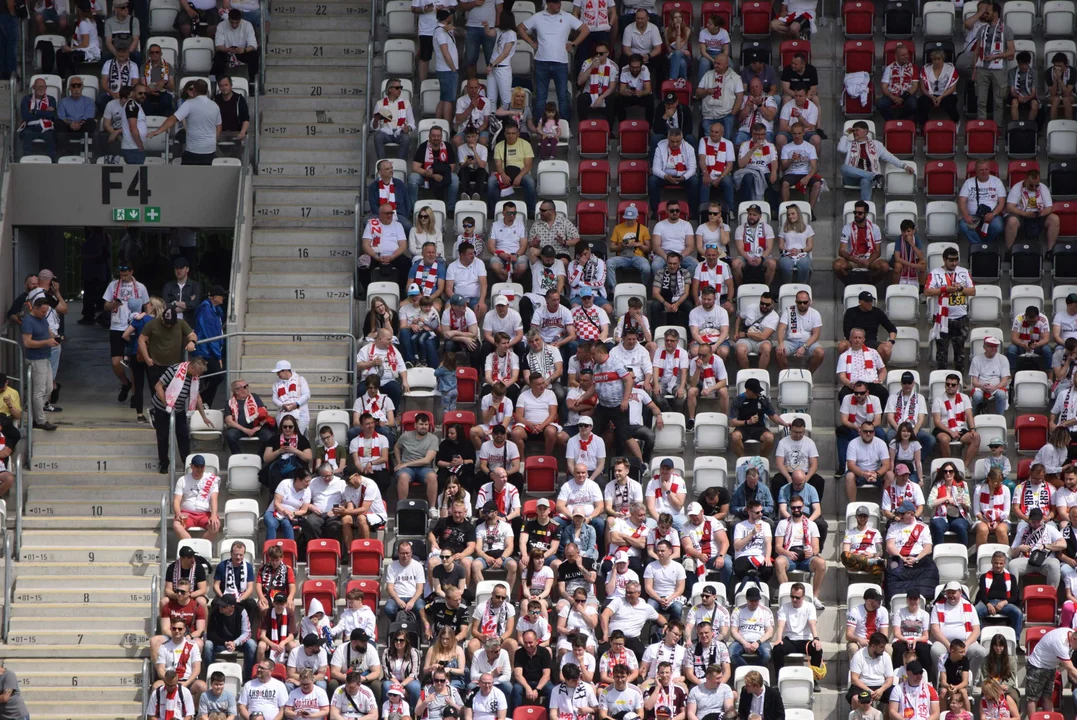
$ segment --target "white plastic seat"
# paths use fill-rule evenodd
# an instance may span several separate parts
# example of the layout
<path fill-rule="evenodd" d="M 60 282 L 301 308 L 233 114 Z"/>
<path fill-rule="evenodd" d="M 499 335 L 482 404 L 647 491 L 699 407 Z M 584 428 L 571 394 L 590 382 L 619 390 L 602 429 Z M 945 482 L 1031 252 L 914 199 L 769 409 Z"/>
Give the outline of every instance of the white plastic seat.
<path fill-rule="evenodd" d="M 180 50 L 180 45 L 177 38 L 169 36 L 152 36 L 146 42 L 146 49 L 155 44 L 161 47 L 162 53 L 162 59 L 167 62 L 174 69 L 179 66 Z M 151 13 L 153 12 L 151 6 Z"/>
<path fill-rule="evenodd" d="M 1061 119 L 1048 121 L 1046 132 L 1046 150 L 1049 158 L 1073 158 L 1077 153 L 1077 120 L 1070 120 Z"/>
<path fill-rule="evenodd" d="M 662 413 L 663 425 L 661 429 L 653 427 L 655 437 L 654 452 L 683 451 L 685 447 L 686 436 L 687 432 L 686 425 L 686 420 L 683 414 L 675 412 Z"/>
<path fill-rule="evenodd" d="M 149 10 L 150 24 L 149 31 L 155 33 L 171 33 L 175 31 L 174 26 L 175 20 L 181 8 L 179 0 L 151 0 L 149 4 Z M 177 67 L 174 63 L 172 67 Z"/>
<path fill-rule="evenodd" d="M 976 415 L 976 429 L 980 437 L 981 453 L 987 453 L 989 444 L 993 440 L 1000 440 L 1005 444 L 1007 441 L 1007 421 L 1004 415 L 986 413 Z"/>
<path fill-rule="evenodd" d="M 740 394 L 744 392 L 745 383 L 751 378 L 757 379 L 763 387 L 763 394 L 770 396 L 770 379 L 768 369 L 752 368 L 745 368 L 738 371 L 736 377 L 736 393 Z"/>
<path fill-rule="evenodd" d="M 166 149 L 171 135 L 173 131 L 169 131 L 155 136 L 151 138 L 147 138 L 143 140 L 144 147 L 147 153 L 164 153 Z M 166 117 L 150 115 L 146 117 L 146 124 L 148 131 L 152 132 L 162 126 L 167 119 Z"/>
<path fill-rule="evenodd" d="M 867 284 L 850 284 L 845 287 L 843 294 L 843 310 L 847 310 L 856 306 L 859 302 L 859 294 L 862 292 L 868 292 L 874 297 L 878 294 L 875 286 Z"/>
<path fill-rule="evenodd" d="M 942 267 L 943 262 L 942 258 L 945 251 L 951 248 L 959 250 L 957 244 L 952 242 L 934 242 L 929 243 L 924 253 L 928 268 L 931 269 Z"/>
<path fill-rule="evenodd" d="M 262 459 L 258 455 L 241 453 L 230 455 L 228 465 L 228 488 L 230 493 L 259 493 L 261 489 L 258 475 L 262 467 Z"/>
<path fill-rule="evenodd" d="M 770 670 L 765 666 L 744 665 L 737 668 L 734 675 L 734 691 L 739 695 L 745 684 L 745 677 L 749 672 L 756 671 L 762 676 L 765 686 L 770 686 Z"/>
<path fill-rule="evenodd" d="M 971 329 L 970 336 L 970 349 L 972 358 L 983 353 L 984 340 L 988 337 L 994 337 L 1000 341 L 1000 350 L 1005 347 L 1006 340 L 1001 329 L 997 327 L 980 327 Z"/>
<path fill-rule="evenodd" d="M 205 472 L 209 472 L 214 474 L 219 475 L 221 466 L 219 458 L 215 453 L 205 452 L 192 453 L 185 458 L 184 465 L 185 472 L 190 472 L 192 458 L 196 455 L 201 455 L 205 463 Z"/>
<path fill-rule="evenodd" d="M 29 87 L 31 88 L 37 79 L 43 79 L 46 84 L 46 94 L 58 103 L 59 99 L 63 97 L 64 82 L 59 75 L 51 74 L 37 74 L 30 77 Z"/>
<path fill-rule="evenodd" d="M 619 317 L 627 313 L 628 309 L 628 302 L 630 298 L 637 297 L 644 302 L 645 308 L 647 301 L 647 289 L 642 283 L 618 283 L 614 290 L 614 311 L 616 316 Z"/>
<path fill-rule="evenodd" d="M 780 371 L 778 379 L 778 406 L 782 409 L 809 410 L 812 404 L 813 392 L 813 384 L 811 372 L 803 368 L 793 368 Z"/>
<path fill-rule="evenodd" d="M 738 311 L 742 313 L 748 309 L 753 307 L 757 307 L 760 298 L 764 293 L 769 292 L 769 288 L 766 284 L 760 283 L 745 283 L 736 288 L 736 303 Z"/>
<path fill-rule="evenodd" d="M 1068 38 L 1074 36 L 1074 22 L 1076 13 L 1074 1 L 1069 0 L 1047 0 L 1042 7 L 1042 19 L 1043 35 L 1048 38 Z"/>
<path fill-rule="evenodd" d="M 787 708 L 796 708 L 809 709 L 813 706 L 814 678 L 813 671 L 809 667 L 801 665 L 780 668 L 778 675 L 778 688 L 782 697 L 783 705 Z"/>
<path fill-rule="evenodd" d="M 1010 291 L 1010 298 L 1011 322 L 1017 315 L 1022 314 L 1029 305 L 1035 305 L 1050 317 L 1051 314 L 1046 312 L 1044 304 L 1045 300 L 1045 296 L 1043 288 L 1038 285 L 1013 285 Z"/>
<path fill-rule="evenodd" d="M 567 197 L 570 191 L 570 171 L 569 164 L 562 160 L 543 160 L 538 163 L 536 184 L 539 197 Z"/>
<path fill-rule="evenodd" d="M 440 99 L 440 82 L 435 78 L 428 78 L 422 82 L 420 89 L 420 100 L 421 114 L 424 118 L 435 115 L 437 106 Z"/>
<path fill-rule="evenodd" d="M 815 716 L 813 710 L 802 708 L 787 708 L 785 714 L 785 720 L 814 720 Z"/>
<path fill-rule="evenodd" d="M 471 217 L 475 222 L 475 235 L 483 237 L 487 234 L 487 207 L 485 201 L 463 200 L 459 200 L 456 204 L 454 212 L 455 224 L 455 232 L 458 234 L 463 234 L 463 220 L 467 217 Z"/>
<path fill-rule="evenodd" d="M 209 666 L 206 677 L 209 678 L 216 672 L 221 672 L 225 677 L 225 687 L 226 691 L 231 691 L 233 697 L 238 698 L 243 684 L 243 669 L 240 664 L 233 662 L 216 662 Z"/>
<path fill-rule="evenodd" d="M 709 412 L 701 412 L 696 415 L 694 433 L 695 447 L 697 451 L 705 451 L 719 453 L 724 453 L 728 447 L 729 432 L 728 417 L 725 413 Z"/>
<path fill-rule="evenodd" d="M 67 43 L 65 36 L 54 34 L 41 34 L 34 37 L 34 69 L 38 70 L 42 68 L 41 54 L 36 48 L 37 44 L 42 41 L 47 41 L 51 43 L 57 52 Z M 28 88 L 32 87 L 32 83 Z"/>
<path fill-rule="evenodd" d="M 918 168 L 915 162 L 905 161 L 907 165 L 911 165 L 916 169 L 917 173 L 908 173 L 902 168 L 886 164 L 884 174 L 884 193 L 887 198 L 892 196 L 901 197 L 915 196 L 917 191 Z"/>
<path fill-rule="evenodd" d="M 912 369 L 904 370 L 900 373 L 889 373 L 887 379 L 887 386 L 888 394 L 892 395 L 900 390 L 901 386 L 901 376 L 906 372 L 910 372 L 913 377 L 913 383 L 914 387 L 917 392 L 922 392 L 920 375 L 918 370 Z M 927 401 L 930 402 L 931 398 L 927 398 Z"/>
<path fill-rule="evenodd" d="M 1069 285 L 1055 284 L 1052 291 L 1052 305 L 1054 313 L 1065 312 L 1066 300 L 1067 296 L 1072 293 L 1077 293 L 1077 285 Z M 1041 311 L 1049 320 L 1053 317 L 1053 313 L 1038 305 Z M 1015 308 L 1014 316 L 1020 314 L 1024 314 L 1026 307 Z"/>
<path fill-rule="evenodd" d="M 965 545 L 958 543 L 941 543 L 933 547 L 933 558 L 938 570 L 940 582 L 945 583 L 952 581 L 963 581 L 968 569 L 968 551 Z"/>
<path fill-rule="evenodd" d="M 221 410 L 206 409 L 205 412 L 212 426 L 207 426 L 199 413 L 193 413 L 189 420 L 189 432 L 191 439 L 209 442 L 215 442 L 219 445 L 223 445 L 223 437 L 224 423 L 223 414 Z"/>
<path fill-rule="evenodd" d="M 978 576 L 991 569 L 991 562 L 993 554 L 1000 551 L 1009 555 L 1010 547 L 1007 545 L 999 543 L 988 543 L 977 546 L 976 559 L 976 571 Z"/>
<path fill-rule="evenodd" d="M 58 158 L 57 163 L 60 164 L 86 164 L 86 158 L 80 155 L 69 155 Z"/>
<path fill-rule="evenodd" d="M 52 158 L 47 155 L 24 155 L 19 161 L 20 164 L 52 164 L 53 162 Z"/>
<path fill-rule="evenodd" d="M 411 11 L 411 6 L 409 0 L 391 0 L 384 5 L 383 11 L 386 17 L 390 37 L 414 37 L 416 32 L 416 17 Z"/>
<path fill-rule="evenodd" d="M 176 552 L 178 558 L 180 549 L 187 547 L 191 547 L 199 557 L 203 559 L 212 566 L 216 559 L 213 554 L 212 542 L 204 538 L 188 538 L 180 540 L 177 544 Z"/>
<path fill-rule="evenodd" d="M 931 460 L 928 473 L 929 475 L 928 481 L 930 482 L 935 476 L 941 467 L 949 463 L 953 465 L 961 476 L 964 477 L 966 473 L 966 467 L 962 458 L 940 457 L 936 457 Z"/>
<path fill-rule="evenodd" d="M 244 556 L 246 561 L 254 564 L 257 556 L 257 549 L 255 541 L 250 538 L 227 538 L 220 540 L 217 550 L 217 556 L 220 561 L 227 560 L 230 556 L 232 543 L 241 543 L 244 547 Z"/>
<path fill-rule="evenodd" d="M 858 502 L 847 503 L 845 514 L 846 526 L 848 528 L 856 527 L 856 512 L 859 507 L 863 506 L 867 508 L 869 513 L 868 527 L 878 529 L 880 525 L 881 509 L 878 503 L 870 502 Z"/>
<path fill-rule="evenodd" d="M 855 200 L 851 200 L 844 203 L 842 211 L 843 224 L 848 225 L 853 221 L 856 203 L 860 201 Z M 867 217 L 872 223 L 877 223 L 877 209 L 874 201 L 867 201 L 868 209 Z"/>
<path fill-rule="evenodd" d="M 951 39 L 954 33 L 956 11 L 952 2 L 932 1 L 923 4 L 922 21 L 922 27 L 923 37 L 935 39 Z"/>
<path fill-rule="evenodd" d="M 959 391 L 963 392 L 963 389 L 965 384 L 963 375 L 955 370 L 944 369 L 942 370 L 934 370 L 929 373 L 928 384 L 930 395 L 927 399 L 928 403 L 933 403 L 936 398 L 941 397 L 945 394 L 945 382 L 947 377 L 951 374 L 956 374 L 961 377 Z"/>
<path fill-rule="evenodd" d="M 242 167 L 242 161 L 238 158 L 224 157 L 226 158 L 214 158 L 211 163 L 212 166 L 237 167 Z"/>
<path fill-rule="evenodd" d="M 803 420 L 805 424 L 805 435 L 811 438 L 813 426 L 812 420 L 810 414 L 801 412 L 786 412 L 779 415 L 784 421 L 791 424 L 794 420 L 799 419 Z M 786 427 L 782 430 L 787 436 L 790 428 Z"/>
<path fill-rule="evenodd" d="M 725 457 L 707 455 L 697 455 L 693 464 L 692 487 L 693 493 L 698 494 L 711 487 L 726 487 L 728 476 L 728 467 Z"/>
<path fill-rule="evenodd" d="M 215 50 L 214 45 L 214 40 L 204 37 L 194 36 L 184 39 L 182 46 L 182 52 L 184 73 L 208 74 L 212 67 L 212 62 Z"/>
<path fill-rule="evenodd" d="M 864 604 L 864 596 L 869 589 L 875 589 L 881 596 L 885 596 L 883 589 L 880 585 L 873 583 L 865 583 L 849 583 L 846 593 L 846 601 L 848 609 L 851 610 L 856 607 Z M 856 503 L 858 505 L 865 503 Z"/>
<path fill-rule="evenodd" d="M 1014 628 L 1007 625 L 982 626 L 979 641 L 984 648 L 989 648 L 992 641 L 995 636 L 1001 636 L 1005 638 L 1009 652 L 1012 658 L 1016 656 L 1017 638 Z"/>
<path fill-rule="evenodd" d="M 1043 56 L 1046 65 L 1052 56 L 1059 52 L 1066 53 L 1069 65 L 1073 66 L 1077 57 L 1077 43 L 1072 39 L 1066 39 L 1064 40 L 1050 40 L 1046 42 L 1043 47 Z"/>
<path fill-rule="evenodd" d="M 385 40 L 383 51 L 385 62 L 385 73 L 390 76 L 398 75 L 410 77 L 413 73 L 416 54 L 415 40 L 396 38 Z"/>
<path fill-rule="evenodd" d="M 976 295 L 968 297 L 968 310 L 970 321 L 974 324 L 998 323 L 1002 316 L 1002 305 L 1003 297 L 1001 288 L 997 285 L 978 285 L 976 287 Z"/>
<path fill-rule="evenodd" d="M 526 203 L 519 202 L 514 200 L 499 200 L 495 205 L 494 222 L 499 221 L 503 219 L 503 208 L 507 202 L 512 202 L 516 205 L 517 217 L 526 223 L 529 219 Z"/>
<path fill-rule="evenodd" d="M 1037 370 L 1031 371 L 1017 371 L 1014 376 L 1014 400 L 1013 405 L 1015 409 L 1023 409 L 1043 411 L 1049 407 L 1050 383 L 1045 373 Z"/>
<path fill-rule="evenodd" d="M 770 212 L 770 208 L 768 203 L 762 203 L 755 201 L 744 201 L 739 204 L 737 210 L 738 222 L 741 226 L 747 222 L 747 209 L 753 205 L 758 205 L 761 210 L 761 222 L 766 223 L 770 223 L 771 219 Z"/>
<path fill-rule="evenodd" d="M 435 377 L 434 368 L 424 367 L 414 367 L 406 370 L 406 376 L 409 387 L 409 392 L 405 393 L 405 397 L 431 397 L 435 394 L 437 387 L 437 382 Z"/>
<path fill-rule="evenodd" d="M 795 296 L 800 292 L 807 292 L 810 300 L 813 297 L 810 285 L 799 283 L 783 283 L 780 289 L 778 300 L 778 304 L 775 311 L 780 315 L 788 308 L 795 304 Z"/>
<path fill-rule="evenodd" d="M 958 229 L 957 224 L 958 210 L 956 202 L 950 201 L 934 201 L 927 203 L 925 209 L 925 236 L 930 240 L 940 238 L 956 238 Z M 929 264 L 929 269 L 936 267 Z"/>
<path fill-rule="evenodd" d="M 511 282 L 495 283 L 491 286 L 490 295 L 491 301 L 499 295 L 504 295 L 509 301 L 509 306 L 513 309 L 519 311 L 519 306 L 524 290 L 522 284 Z"/>
<path fill-rule="evenodd" d="M 896 285 L 888 285 L 886 289 L 886 312 L 893 323 L 904 323 L 917 324 L 919 316 L 919 288 L 913 285 L 900 284 Z"/>
<path fill-rule="evenodd" d="M 780 203 L 779 208 L 777 226 L 779 228 L 784 227 L 788 207 L 794 206 L 798 208 L 805 222 L 810 222 L 812 218 L 812 212 L 810 204 L 806 201 L 788 201 Z"/>
<path fill-rule="evenodd" d="M 884 233 L 887 238 L 896 239 L 900 237 L 901 233 L 900 226 L 903 221 L 910 220 L 916 225 L 918 218 L 918 209 L 915 201 L 891 201 L 887 200 L 884 209 Z M 909 175 L 903 171 L 900 172 L 904 175 Z"/>
<path fill-rule="evenodd" d="M 313 426 L 316 432 L 320 432 L 320 428 L 327 425 L 332 429 L 335 439 L 340 443 L 347 445 L 347 431 L 351 424 L 349 411 L 340 409 L 329 409 L 319 411 Z M 319 434 L 318 442 L 321 442 Z"/>
<path fill-rule="evenodd" d="M 418 130 L 420 143 L 426 142 L 432 127 L 440 127 L 443 132 L 443 140 L 448 142 L 452 135 L 450 131 L 449 123 L 443 119 L 439 118 L 426 118 L 419 121 Z M 395 42 L 391 40 L 387 42 Z"/>
<path fill-rule="evenodd" d="M 536 7 L 535 3 L 528 0 L 519 0 L 513 4 L 512 9 L 514 16 L 518 23 L 524 22 L 530 17 L 534 15 L 536 11 Z"/>
<path fill-rule="evenodd" d="M 257 537 L 258 521 L 261 516 L 258 500 L 247 498 L 239 498 L 226 501 L 224 512 L 224 524 L 226 537 L 248 537 L 253 538 Z"/>
<path fill-rule="evenodd" d="M 531 77 L 534 72 L 535 62 L 535 51 L 529 44 L 522 42 L 517 42 L 514 48 L 513 55 L 510 61 L 511 70 L 514 76 L 518 76 Z"/>
<path fill-rule="evenodd" d="M 1032 38 L 1036 20 L 1036 3 L 1026 0 L 1008 0 L 1003 5 L 1002 19 L 1005 25 L 1010 28 L 1016 38 Z"/>
<path fill-rule="evenodd" d="M 367 296 L 368 304 L 376 297 L 383 299 L 390 310 L 394 311 L 398 310 L 400 302 L 399 291 L 399 286 L 396 282 L 383 281 L 371 282 L 367 289 Z"/>
<path fill-rule="evenodd" d="M 919 331 L 917 327 L 897 326 L 897 336 L 892 348 L 890 361 L 891 365 L 902 367 L 916 366 L 919 361 Z"/>

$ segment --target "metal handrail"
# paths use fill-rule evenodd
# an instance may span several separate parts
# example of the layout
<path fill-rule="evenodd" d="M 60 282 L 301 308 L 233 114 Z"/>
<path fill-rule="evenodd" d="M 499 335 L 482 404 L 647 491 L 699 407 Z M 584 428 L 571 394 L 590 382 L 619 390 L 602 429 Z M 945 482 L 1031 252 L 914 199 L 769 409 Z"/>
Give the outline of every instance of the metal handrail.
<path fill-rule="evenodd" d="M 23 492 L 24 488 L 23 475 L 23 461 L 21 456 L 17 456 L 15 460 L 15 509 L 16 513 L 15 540 L 13 551 L 17 555 L 21 550 L 23 527 Z"/>
<path fill-rule="evenodd" d="M 260 31 L 260 39 L 263 56 L 267 45 L 267 18 L 269 10 L 268 4 L 268 0 L 261 0 L 259 9 Z M 259 65 L 259 78 L 258 87 L 255 94 L 261 94 L 265 85 L 266 62 L 262 61 Z"/>
<path fill-rule="evenodd" d="M 23 411 L 20 430 L 27 439 L 27 462 L 32 459 L 32 424 L 30 420 L 32 403 L 31 398 L 30 370 L 28 362 L 25 358 L 25 350 L 21 344 L 9 338 L 0 337 L 0 344 L 6 344 L 14 347 L 18 358 L 16 365 L 20 370 L 15 378 L 13 374 L 9 375 L 9 383 L 13 380 L 18 382 Z M 0 183 L 2 183 L 8 160 L 6 153 L 0 166 Z M 2 204 L 0 204 L 0 222 L 3 216 Z"/>
<path fill-rule="evenodd" d="M 175 459 L 176 455 L 176 429 L 175 412 L 169 413 L 169 450 L 168 455 L 169 469 L 168 473 L 169 481 L 169 485 L 166 489 L 165 496 L 162 500 L 162 527 L 165 527 L 165 502 L 168 495 L 176 485 Z M 162 577 L 164 574 L 164 557 L 165 553 L 162 552 L 161 562 L 162 566 Z"/>
<path fill-rule="evenodd" d="M 151 577 L 151 581 L 150 604 L 151 636 L 156 633 L 159 621 L 160 595 L 160 586 L 161 578 L 155 575 Z"/>
<path fill-rule="evenodd" d="M 32 462 L 33 452 L 33 429 L 34 421 L 32 409 L 32 402 L 25 398 L 24 399 L 25 406 L 23 415 L 24 419 L 24 426 L 26 441 L 26 458 L 27 462 Z M 28 396 L 32 389 L 32 368 L 29 362 L 24 362 L 24 366 L 25 375 L 24 386 L 28 391 L 24 394 Z"/>
<path fill-rule="evenodd" d="M 353 272 L 351 296 L 349 304 L 349 332 L 355 334 L 357 330 L 356 304 L 359 292 L 359 270 L 358 263 L 353 263 Z M 357 193 L 354 203 L 354 215 L 353 219 L 355 247 L 355 257 L 361 257 L 361 235 L 363 227 L 362 212 L 362 196 Z M 362 162 L 365 169 L 365 150 L 362 157 Z"/>
<path fill-rule="evenodd" d="M 148 713 L 150 697 L 150 686 L 151 682 L 150 669 L 150 659 L 144 656 L 142 666 L 141 681 L 142 689 L 142 706 L 143 704 L 142 716 L 146 717 Z"/>
<path fill-rule="evenodd" d="M 242 232 L 245 216 L 245 195 L 244 191 L 246 180 L 250 172 L 250 165 L 246 163 L 239 174 L 237 206 L 234 227 L 233 245 L 231 263 L 231 277 L 228 289 L 229 293 L 229 322 L 233 324 L 236 320 L 236 312 L 235 289 L 239 272 L 240 260 L 239 250 L 241 243 Z"/>
<path fill-rule="evenodd" d="M 167 516 L 168 502 L 171 492 L 171 488 L 175 484 L 173 480 L 172 486 L 162 494 L 161 505 L 159 562 L 160 568 L 160 576 L 163 578 L 166 572 L 167 562 Z M 170 457 L 174 456 L 174 447 L 171 447 L 172 443 L 170 443 Z M 174 419 L 170 426 L 171 430 L 174 435 Z"/>
<path fill-rule="evenodd" d="M 10 630 L 11 613 L 13 594 L 13 584 L 14 576 L 12 567 L 14 563 L 14 557 L 18 550 L 12 552 L 8 542 L 6 528 L 4 528 L 2 544 L 5 564 L 4 575 L 4 616 L 2 634 L 3 643 L 7 644 Z M 17 455 L 14 460 L 16 480 L 15 491 L 18 499 L 16 503 L 16 526 L 15 537 L 17 546 L 21 530 L 21 501 L 23 464 L 21 456 Z"/>
<path fill-rule="evenodd" d="M 208 338 L 197 340 L 195 344 L 199 345 L 220 340 L 227 342 L 233 339 L 243 337 L 264 337 L 315 338 L 321 340 L 347 340 L 349 344 L 349 360 L 348 367 L 342 371 L 338 368 L 320 369 L 306 369 L 307 373 L 343 373 L 348 377 L 350 374 L 353 398 L 357 395 L 358 383 L 358 375 L 354 366 L 354 360 L 358 341 L 352 333 L 306 333 L 259 331 L 238 331 L 231 332 Z M 226 386 L 230 389 L 232 380 L 232 371 L 230 365 L 223 370 L 213 373 L 207 373 L 200 377 L 210 377 L 224 373 Z M 275 373 L 272 369 L 256 370 L 242 370 L 246 374 L 256 374 Z M 174 488 L 174 477 L 172 485 Z"/>

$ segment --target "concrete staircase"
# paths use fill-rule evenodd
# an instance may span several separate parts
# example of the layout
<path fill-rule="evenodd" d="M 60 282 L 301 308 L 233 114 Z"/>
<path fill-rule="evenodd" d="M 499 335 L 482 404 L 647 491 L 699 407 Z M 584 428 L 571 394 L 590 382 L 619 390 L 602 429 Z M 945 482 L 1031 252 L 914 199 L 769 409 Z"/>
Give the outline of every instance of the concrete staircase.
<path fill-rule="evenodd" d="M 134 718 L 141 713 L 142 658 L 146 655 L 151 621 L 151 577 L 159 571 L 160 500 L 167 481 L 156 471 L 156 446 L 152 429 L 103 423 L 93 427 L 66 427 L 35 438 L 35 458 L 25 479 L 24 531 L 15 570 L 10 633 L 4 652 L 5 666 L 15 671 L 30 714 L 42 718 Z"/>
<path fill-rule="evenodd" d="M 270 371 L 278 360 L 287 358 L 312 387 L 311 412 L 350 404 L 349 345 L 334 333 L 350 333 L 353 271 L 356 258 L 354 227 L 356 195 L 362 193 L 360 140 L 366 105 L 366 54 L 371 22 L 367 5 L 359 2 L 330 2 L 317 5 L 297 2 L 274 2 L 271 6 L 271 31 L 266 44 L 266 86 L 261 100 L 260 171 L 256 177 L 253 233 L 244 328 L 248 331 L 291 332 L 293 336 L 256 338 L 245 341 L 240 364 L 254 390 L 265 396 L 275 379 Z"/>

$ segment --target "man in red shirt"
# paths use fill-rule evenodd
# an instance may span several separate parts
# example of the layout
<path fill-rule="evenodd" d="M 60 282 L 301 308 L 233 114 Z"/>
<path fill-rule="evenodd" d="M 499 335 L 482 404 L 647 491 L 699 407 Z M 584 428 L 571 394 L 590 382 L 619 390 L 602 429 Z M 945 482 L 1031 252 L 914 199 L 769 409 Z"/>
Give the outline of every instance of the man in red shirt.
<path fill-rule="evenodd" d="M 157 658 L 157 652 L 161 645 L 169 641 L 171 634 L 171 624 L 173 619 L 181 619 L 186 623 L 187 634 L 201 649 L 206 626 L 207 617 L 205 607 L 191 597 L 191 589 L 189 581 L 184 579 L 177 582 L 175 590 L 176 598 L 168 598 L 161 604 L 160 621 L 160 633 L 150 639 L 150 658 Z"/>

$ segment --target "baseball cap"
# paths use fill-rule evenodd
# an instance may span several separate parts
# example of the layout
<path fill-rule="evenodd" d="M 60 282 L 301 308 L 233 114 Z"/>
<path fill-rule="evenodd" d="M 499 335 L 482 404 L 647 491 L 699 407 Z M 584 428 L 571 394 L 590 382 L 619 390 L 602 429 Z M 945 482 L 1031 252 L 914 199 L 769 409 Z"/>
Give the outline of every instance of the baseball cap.
<path fill-rule="evenodd" d="M 199 454 L 193 456 L 190 462 L 190 466 L 200 466 L 204 467 L 206 463 L 203 455 Z"/>
<path fill-rule="evenodd" d="M 896 466 L 894 471 L 896 475 L 910 475 L 910 470 L 906 464 L 900 463 L 896 465 Z"/>
<path fill-rule="evenodd" d="M 170 306 L 164 310 L 161 317 L 164 324 L 169 325 L 174 325 L 177 321 L 176 310 Z"/>
<path fill-rule="evenodd" d="M 287 595 L 282 592 L 277 592 L 273 597 L 273 602 L 278 604 L 282 604 L 287 602 Z"/>
<path fill-rule="evenodd" d="M 318 635 L 313 633 L 309 633 L 303 637 L 302 641 L 303 647 L 313 647 L 321 645 L 321 641 Z"/>
<path fill-rule="evenodd" d="M 988 336 L 984 338 L 984 345 L 1000 346 L 1000 343 L 999 339 L 993 336 Z"/>
<path fill-rule="evenodd" d="M 179 269 L 177 268 L 189 267 L 189 261 L 183 256 L 177 256 L 173 261 L 173 267 Z M 120 2 L 124 2 L 124 0 L 117 0 Z M 117 3 L 114 3 L 114 8 Z"/>
<path fill-rule="evenodd" d="M 494 300 L 494 306 L 506 305 L 510 305 L 508 299 L 503 295 L 497 295 Z"/>
<path fill-rule="evenodd" d="M 857 507 L 855 512 L 855 516 L 859 517 L 860 516 L 870 516 L 870 512 L 867 506 L 863 505 Z"/>
<path fill-rule="evenodd" d="M 858 298 L 861 301 L 865 301 L 874 302 L 874 297 L 871 292 L 867 291 L 863 291 L 859 293 Z"/>
<path fill-rule="evenodd" d="M 761 394 L 763 390 L 762 386 L 759 380 L 753 377 L 748 379 L 745 383 L 745 389 L 750 391 L 754 393 Z"/>
<path fill-rule="evenodd" d="M 481 511 L 483 515 L 487 515 L 493 512 L 497 512 L 498 508 L 496 502 L 491 500 L 492 501 L 488 501 L 482 506 Z"/>
<path fill-rule="evenodd" d="M 675 466 L 673 460 L 669 458 L 665 458 L 661 461 L 660 466 L 662 468 L 674 468 Z"/>
<path fill-rule="evenodd" d="M 281 360 L 276 363 L 274 371 L 276 373 L 287 370 L 287 371 L 291 371 L 292 369 L 291 363 L 287 360 Z"/>
<path fill-rule="evenodd" d="M 957 581 L 950 581 L 945 584 L 944 591 L 961 591 L 963 586 Z"/>
<path fill-rule="evenodd" d="M 556 257 L 556 252 L 552 246 L 547 245 L 542 248 L 539 254 L 544 257 Z"/>
<path fill-rule="evenodd" d="M 872 692 L 864 690 L 859 692 L 857 696 L 858 701 L 864 704 L 871 702 L 872 698 Z"/>
<path fill-rule="evenodd" d="M 351 631 L 350 637 L 350 641 L 368 641 L 369 637 L 365 630 L 361 628 L 356 628 Z"/>
<path fill-rule="evenodd" d="M 404 689 L 402 685 L 398 683 L 393 683 L 389 688 L 387 694 L 392 695 L 404 696 Z"/>
<path fill-rule="evenodd" d="M 666 93 L 663 97 L 663 103 L 676 103 L 678 100 L 677 96 L 675 92 L 670 91 Z"/>
<path fill-rule="evenodd" d="M 902 373 L 901 378 L 901 384 L 910 384 L 915 383 L 915 376 L 911 372 L 907 371 Z"/>
<path fill-rule="evenodd" d="M 752 203 L 747 209 L 747 211 L 754 211 L 759 213 L 762 214 L 761 208 L 758 204 Z"/>
<path fill-rule="evenodd" d="M 687 506 L 686 512 L 689 516 L 702 514 L 703 510 L 702 506 L 697 502 L 692 502 Z"/>
<path fill-rule="evenodd" d="M 1005 442 L 1001 439 L 996 437 L 991 440 L 988 444 L 989 448 L 1005 446 Z"/>
<path fill-rule="evenodd" d="M 623 551 L 618 551 L 615 555 L 614 559 L 614 563 L 628 563 L 629 559 L 627 552 Z"/>
<path fill-rule="evenodd" d="M 759 600 L 761 596 L 758 587 L 752 586 L 747 589 L 745 594 L 746 600 Z"/>
<path fill-rule="evenodd" d="M 466 305 L 466 301 L 464 297 L 458 294 L 454 294 L 450 299 L 450 304 L 458 307 Z"/>
<path fill-rule="evenodd" d="M 225 288 L 219 285 L 214 285 L 210 287 L 208 295 L 211 297 L 216 296 L 224 297 L 228 294 Z"/>
<path fill-rule="evenodd" d="M 413 283 L 408 286 L 408 290 L 407 292 L 408 296 L 412 296 L 419 295 L 421 291 L 418 285 Z"/>
<path fill-rule="evenodd" d="M 639 211 L 634 205 L 630 205 L 625 208 L 623 215 L 624 219 L 629 220 L 636 220 L 639 216 Z"/>
<path fill-rule="evenodd" d="M 592 287 L 585 287 L 580 290 L 580 297 L 593 297 L 594 293 Z"/>
<path fill-rule="evenodd" d="M 1073 303 L 1077 303 L 1077 293 L 1069 293 L 1066 298 L 1066 303 L 1068 304 Z M 121 268 L 122 270 L 122 265 Z"/>
<path fill-rule="evenodd" d="M 195 557 L 196 553 L 192 546 L 187 545 L 179 549 L 178 556 L 182 558 L 188 558 Z"/>
<path fill-rule="evenodd" d="M 579 425 L 584 425 L 593 426 L 593 419 L 589 416 L 585 415 L 581 415 L 576 423 Z"/>
<path fill-rule="evenodd" d="M 583 507 L 576 505 L 571 510 L 571 515 L 574 516 L 578 515 L 586 518 L 586 514 L 584 511 Z"/>
<path fill-rule="evenodd" d="M 218 606 L 227 607 L 234 607 L 236 604 L 236 600 L 235 595 L 231 594 L 225 594 L 217 599 Z"/>
<path fill-rule="evenodd" d="M 910 500 L 905 500 L 900 504 L 897 511 L 901 514 L 908 512 L 915 512 L 916 507 Z"/>
<path fill-rule="evenodd" d="M 536 502 L 536 507 L 541 506 L 550 507 L 550 503 L 549 499 L 545 498 L 539 498 Z"/>

